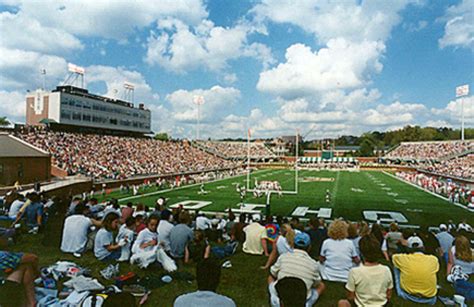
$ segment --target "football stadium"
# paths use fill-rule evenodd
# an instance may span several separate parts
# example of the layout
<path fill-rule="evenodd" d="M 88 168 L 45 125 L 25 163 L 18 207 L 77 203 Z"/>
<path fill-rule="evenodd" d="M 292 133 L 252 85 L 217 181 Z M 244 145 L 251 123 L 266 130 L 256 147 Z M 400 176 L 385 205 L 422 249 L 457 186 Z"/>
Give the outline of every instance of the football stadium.
<path fill-rule="evenodd" d="M 32 2 L 0 4 L 0 28 L 2 33 L 0 73 L 0 307 L 93 306 L 255 307 L 364 306 L 474 306 L 474 100 L 472 96 L 472 1 L 412 3 L 358 1 L 343 3 L 275 1 L 191 1 L 122 2 L 103 4 L 84 1 L 39 4 Z M 421 57 L 424 50 L 431 50 L 431 57 Z"/>

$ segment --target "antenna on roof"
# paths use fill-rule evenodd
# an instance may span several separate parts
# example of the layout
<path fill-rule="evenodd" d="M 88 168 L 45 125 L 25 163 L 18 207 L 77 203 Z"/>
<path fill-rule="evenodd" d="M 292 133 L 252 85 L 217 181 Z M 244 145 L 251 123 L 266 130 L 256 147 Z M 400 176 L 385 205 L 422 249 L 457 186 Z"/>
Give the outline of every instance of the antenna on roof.
<path fill-rule="evenodd" d="M 69 73 L 62 85 L 70 85 L 82 88 L 84 88 L 84 80 L 85 70 L 84 68 L 71 63 L 68 63 L 68 69 Z"/>
<path fill-rule="evenodd" d="M 133 103 L 134 101 L 134 91 L 135 87 L 132 83 L 125 81 L 123 85 L 124 89 L 123 99 L 126 101 Z"/>

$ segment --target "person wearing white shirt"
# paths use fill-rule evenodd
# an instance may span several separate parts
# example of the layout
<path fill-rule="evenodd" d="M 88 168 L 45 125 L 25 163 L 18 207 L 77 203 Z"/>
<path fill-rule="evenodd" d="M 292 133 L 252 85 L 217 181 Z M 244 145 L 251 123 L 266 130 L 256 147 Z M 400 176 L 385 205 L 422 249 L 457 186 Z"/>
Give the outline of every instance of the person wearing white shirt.
<path fill-rule="evenodd" d="M 11 204 L 10 209 L 8 213 L 8 217 L 12 220 L 15 220 L 17 216 L 25 202 L 24 203 L 24 198 L 22 195 L 18 195 L 20 196 Z"/>
<path fill-rule="evenodd" d="M 132 247 L 132 253 L 137 254 L 150 251 L 154 249 L 154 248 L 158 243 L 158 235 L 156 231 L 159 221 L 158 217 L 152 216 L 148 219 L 147 226 L 144 230 L 140 231 Z"/>
<path fill-rule="evenodd" d="M 161 213 L 161 219 L 157 229 L 158 235 L 158 240 L 159 244 L 163 247 L 165 251 L 170 251 L 170 233 L 174 226 L 169 220 L 171 218 L 171 214 L 170 211 L 166 210 Z"/>
<path fill-rule="evenodd" d="M 130 216 L 126 219 L 125 224 L 122 225 L 119 230 L 116 240 L 117 243 L 124 239 L 127 243 L 121 248 L 121 255 L 118 261 L 128 261 L 131 255 L 131 247 L 133 242 L 136 235 L 135 233 L 136 223 L 135 218 Z"/>
<path fill-rule="evenodd" d="M 211 226 L 211 220 L 206 217 L 207 216 L 202 215 L 198 215 L 196 218 L 196 230 L 206 230 L 210 228 Z"/>
<path fill-rule="evenodd" d="M 347 232 L 348 226 L 344 221 L 337 220 L 330 224 L 328 231 L 328 236 L 330 237 L 323 242 L 320 254 L 321 271 L 321 275 L 324 280 L 342 282 L 347 282 L 350 269 L 359 263 L 359 257 L 352 241 L 347 239 L 348 231 Z"/>
<path fill-rule="evenodd" d="M 80 204 L 75 207 L 75 214 L 68 217 L 65 220 L 62 237 L 61 247 L 60 248 L 62 252 L 67 253 L 72 253 L 75 257 L 80 257 L 83 252 L 85 252 L 88 239 L 89 228 L 94 225 L 98 227 L 101 225 L 101 222 L 87 217 L 85 216 L 89 210 L 84 204 Z"/>

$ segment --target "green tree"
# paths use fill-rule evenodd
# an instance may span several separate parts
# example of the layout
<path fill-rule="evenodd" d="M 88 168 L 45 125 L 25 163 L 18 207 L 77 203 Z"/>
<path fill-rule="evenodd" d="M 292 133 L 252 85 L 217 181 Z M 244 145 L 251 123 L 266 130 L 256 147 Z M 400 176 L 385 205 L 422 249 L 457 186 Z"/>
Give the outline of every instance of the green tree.
<path fill-rule="evenodd" d="M 360 144 L 359 153 L 360 156 L 369 157 L 374 155 L 374 149 L 375 147 L 373 143 L 368 139 L 364 139 Z"/>
<path fill-rule="evenodd" d="M 5 127 L 10 125 L 10 123 L 6 117 L 0 117 L 0 127 Z"/>
<path fill-rule="evenodd" d="M 170 138 L 168 134 L 164 132 L 163 133 L 159 133 L 155 134 L 154 139 L 164 141 L 168 141 Z"/>

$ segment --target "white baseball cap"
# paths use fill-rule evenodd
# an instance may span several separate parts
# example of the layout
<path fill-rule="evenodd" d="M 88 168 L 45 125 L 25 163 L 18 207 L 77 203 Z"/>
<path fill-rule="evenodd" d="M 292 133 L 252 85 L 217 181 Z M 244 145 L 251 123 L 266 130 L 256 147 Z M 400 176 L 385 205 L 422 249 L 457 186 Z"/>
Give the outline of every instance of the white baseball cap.
<path fill-rule="evenodd" d="M 447 225 L 445 224 L 440 224 L 439 227 L 440 230 L 444 230 L 442 229 L 447 230 Z"/>
<path fill-rule="evenodd" d="M 416 236 L 412 236 L 407 240 L 408 248 L 422 248 L 424 247 L 423 242 L 420 237 Z"/>

